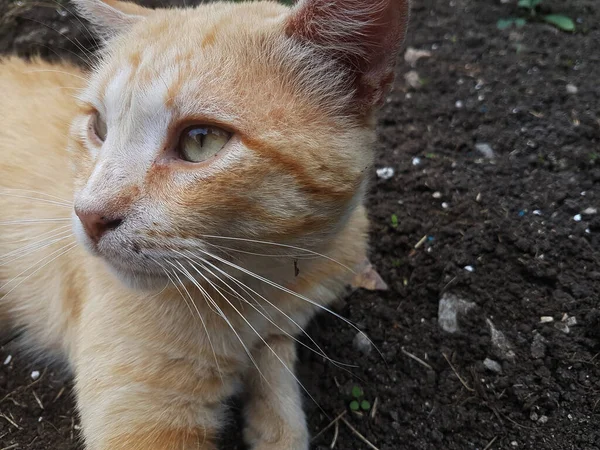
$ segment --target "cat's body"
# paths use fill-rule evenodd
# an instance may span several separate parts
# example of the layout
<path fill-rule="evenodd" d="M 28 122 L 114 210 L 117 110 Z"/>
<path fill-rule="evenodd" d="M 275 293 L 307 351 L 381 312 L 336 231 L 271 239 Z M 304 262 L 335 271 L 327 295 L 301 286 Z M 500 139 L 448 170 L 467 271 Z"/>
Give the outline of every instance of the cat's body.
<path fill-rule="evenodd" d="M 0 62 L 0 212 L 0 328 L 25 329 L 27 343 L 64 355 L 75 372 L 77 397 L 87 448 L 94 450 L 211 449 L 222 421 L 224 400 L 240 389 L 248 390 L 246 438 L 254 450 L 306 450 L 308 439 L 294 367 L 294 341 L 313 314 L 335 299 L 366 252 L 367 219 L 362 203 L 373 138 L 370 116 L 390 81 L 390 68 L 360 69 L 355 92 L 348 87 L 348 75 L 332 73 L 341 68 L 326 59 L 327 41 L 319 42 L 319 53 L 291 40 L 297 34 L 308 39 L 320 31 L 301 22 L 320 15 L 321 1 L 306 1 L 292 17 L 288 9 L 273 3 L 204 6 L 196 10 L 148 11 L 130 4 L 79 0 L 80 9 L 119 36 L 109 41 L 108 52 L 91 77 L 74 67 L 9 59 Z M 175 155 L 169 141 L 186 126 L 197 123 L 216 127 L 199 129 L 218 144 L 227 132 L 228 140 L 223 149 L 198 162 Z M 405 3 L 379 2 L 399 23 L 406 18 Z M 399 24 L 385 40 L 387 51 L 395 51 L 403 35 Z M 353 49 L 352 72 L 369 58 Z M 346 2 L 323 2 L 344 12 Z M 193 36 L 178 36 L 176 30 L 193 30 Z M 307 343 L 316 352 L 322 351 L 308 338 Z M 195 150 L 202 157 L 206 141 Z"/>

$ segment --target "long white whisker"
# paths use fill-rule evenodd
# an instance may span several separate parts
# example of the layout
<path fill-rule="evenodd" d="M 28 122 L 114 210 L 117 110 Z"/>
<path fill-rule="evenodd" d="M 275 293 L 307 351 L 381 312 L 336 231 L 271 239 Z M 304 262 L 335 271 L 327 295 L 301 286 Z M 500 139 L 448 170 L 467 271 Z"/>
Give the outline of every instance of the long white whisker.
<path fill-rule="evenodd" d="M 317 348 L 317 350 L 306 344 L 281 327 L 273 320 L 262 312 L 255 306 L 246 299 L 239 297 L 254 309 L 259 314 L 280 331 L 295 342 L 311 351 L 317 355 L 331 362 L 335 366 L 350 373 L 350 371 L 341 366 L 355 367 L 359 367 L 355 365 L 344 364 L 329 357 L 304 330 L 304 329 L 279 308 L 269 302 L 267 302 L 302 331 Z M 201 267 L 215 277 L 225 285 L 231 289 L 230 285 L 215 274 L 202 263 Z M 233 281 L 237 281 L 234 278 Z"/>
<path fill-rule="evenodd" d="M 0 192 L 0 195 L 3 196 L 15 198 L 19 198 L 23 199 L 32 200 L 44 203 L 56 205 L 66 208 L 71 208 L 72 206 L 71 204 L 55 201 L 54 200 L 42 199 L 34 197 L 22 195 L 6 193 Z"/>
<path fill-rule="evenodd" d="M 11 288 L 8 292 L 1 297 L 0 300 L 1 301 L 23 283 L 46 266 L 73 249 L 77 246 L 77 243 L 72 243 L 60 248 L 58 252 L 63 251 L 45 263 L 41 266 L 36 269 Z M 19 274 L 0 287 L 0 290 L 26 272 L 34 267 L 48 257 L 46 257 L 39 261 L 35 264 Z M 55 254 L 57 252 L 53 252 L 50 256 Z M 65 250 L 63 249 L 68 248 Z"/>
<path fill-rule="evenodd" d="M 40 219 L 28 219 L 18 220 L 0 221 L 0 225 L 15 225 L 32 224 L 36 224 L 52 222 L 63 222 L 73 220 L 70 218 L 44 218 Z"/>
<path fill-rule="evenodd" d="M 208 329 L 204 320 L 194 300 L 185 286 L 175 271 L 173 271 L 173 276 L 175 276 L 179 282 L 181 286 L 185 291 L 191 303 L 196 311 L 199 318 L 204 329 L 210 346 L 221 381 L 223 382 L 223 378 L 221 369 L 218 360 L 215 349 L 212 342 Z M 184 300 L 191 312 L 190 305 L 184 296 Z M 165 270 L 165 274 L 171 279 L 168 272 L 163 268 Z M 178 291 L 180 291 L 174 283 L 173 283 Z"/>
<path fill-rule="evenodd" d="M 1 260 L 5 258 L 9 255 L 0 256 L 0 266 L 4 266 L 9 264 L 17 260 L 32 254 L 44 248 L 49 247 L 68 238 L 72 236 L 72 233 L 68 230 L 63 232 L 61 237 L 55 236 L 52 240 L 48 241 L 37 242 L 31 247 L 27 249 L 19 249 L 20 251 L 10 259 L 6 261 Z"/>
<path fill-rule="evenodd" d="M 63 230 L 72 226 L 70 224 L 66 225 L 63 225 L 59 227 L 53 229 L 40 234 L 34 237 L 25 238 L 6 242 L 3 244 L 8 245 L 17 244 L 25 242 L 30 242 L 36 239 L 43 238 L 45 239 L 53 237 L 55 233 L 59 232 L 59 230 Z M 42 242 L 40 240 L 36 242 Z M 12 253 L 14 252 L 9 252 Z"/>
<path fill-rule="evenodd" d="M 283 329 L 272 320 L 264 314 L 260 312 L 257 308 L 246 300 L 246 302 L 273 325 L 299 344 L 310 350 L 316 354 L 328 360 L 337 366 L 356 367 L 358 366 L 343 363 L 330 358 L 311 336 L 291 317 L 278 307 L 253 289 L 245 285 L 234 277 L 203 258 L 196 257 L 201 260 L 202 266 L 207 271 L 231 289 L 231 287 L 217 275 L 203 264 L 207 264 L 235 283 L 247 292 L 246 289 L 255 294 L 277 311 L 298 328 L 315 346 L 317 350 L 300 341 L 300 340 Z M 343 367 L 340 367 L 342 370 L 348 370 Z"/>
<path fill-rule="evenodd" d="M 252 354 L 246 345 L 241 337 L 235 329 L 227 317 L 218 305 L 212 298 L 209 294 L 191 275 L 182 265 L 182 268 L 189 276 L 190 281 L 202 292 L 205 293 L 205 300 L 210 301 L 214 307 L 218 310 L 220 315 L 225 321 L 229 327 L 235 335 L 242 346 L 245 352 L 261 376 L 270 387 L 271 384 L 261 371 Z M 190 263 L 192 268 L 197 272 L 204 278 L 205 278 L 198 269 L 195 265 Z"/>
<path fill-rule="evenodd" d="M 234 268 L 279 290 L 289 294 L 309 303 L 317 308 L 327 312 L 346 323 L 358 332 L 363 332 L 356 325 L 339 314 L 299 293 L 293 291 L 251 271 L 245 268 L 230 262 L 216 255 L 214 255 L 204 250 L 197 249 L 201 252 L 208 256 Z M 365 335 L 366 338 L 374 347 L 384 361 L 386 361 L 382 353 L 369 337 Z"/>
<path fill-rule="evenodd" d="M 307 259 L 315 259 L 320 257 L 316 255 L 312 255 L 286 254 L 269 254 L 252 252 L 233 248 L 214 244 L 207 242 L 203 242 L 206 244 L 219 249 L 224 250 L 233 251 L 239 253 L 251 255 L 256 256 L 266 257 L 285 258 L 294 258 L 306 260 Z"/>
<path fill-rule="evenodd" d="M 254 327 L 244 316 L 210 279 L 204 275 L 201 271 L 196 268 L 199 275 L 209 284 L 213 287 L 216 291 L 235 311 L 263 343 L 279 361 L 283 365 L 286 370 L 295 380 L 310 398 L 322 411 L 326 415 L 325 411 L 321 408 L 319 404 L 297 377 L 293 370 L 288 367 L 288 366 L 259 333 Z M 194 268 L 196 267 L 192 264 Z"/>
<path fill-rule="evenodd" d="M 66 200 L 60 197 L 43 192 L 28 189 L 14 188 L 1 188 L 2 190 L 7 191 L 12 191 L 30 193 L 41 195 L 57 200 L 65 204 L 66 205 L 72 206 L 72 202 L 68 200 Z"/>
<path fill-rule="evenodd" d="M 352 273 L 355 273 L 355 271 L 346 265 L 326 255 L 307 249 L 291 245 L 284 244 L 267 241 L 256 240 L 254 239 L 234 237 L 230 237 L 211 235 L 200 235 L 204 238 L 220 239 L 231 240 L 269 245 L 298 250 L 304 252 L 324 258 L 339 265 Z"/>
<path fill-rule="evenodd" d="M 48 72 L 53 73 L 59 73 L 72 76 L 80 79 L 87 83 L 89 81 L 85 78 L 66 71 L 54 70 L 43 69 L 39 69 L 37 70 L 32 70 L 24 72 L 22 72 L 27 74 L 34 73 Z"/>

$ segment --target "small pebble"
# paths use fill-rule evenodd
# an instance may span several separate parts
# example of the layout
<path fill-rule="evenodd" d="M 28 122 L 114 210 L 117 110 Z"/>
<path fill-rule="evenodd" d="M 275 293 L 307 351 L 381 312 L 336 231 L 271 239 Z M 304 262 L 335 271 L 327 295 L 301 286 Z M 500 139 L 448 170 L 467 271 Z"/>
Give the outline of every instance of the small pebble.
<path fill-rule="evenodd" d="M 475 146 L 476 150 L 481 153 L 484 157 L 489 159 L 493 159 L 495 156 L 494 152 L 491 146 L 487 143 L 476 143 Z"/>
<path fill-rule="evenodd" d="M 593 207 L 589 207 L 582 211 L 583 216 L 584 215 L 593 215 L 597 214 L 597 208 Z"/>
<path fill-rule="evenodd" d="M 489 370 L 496 373 L 500 373 L 502 372 L 502 368 L 500 364 L 496 361 L 489 358 L 487 358 L 483 361 L 483 365 Z"/>
<path fill-rule="evenodd" d="M 458 109 L 460 109 L 464 107 L 464 103 L 462 101 L 458 100 L 455 103 L 455 107 Z"/>
<path fill-rule="evenodd" d="M 547 349 L 546 345 L 547 341 L 540 333 L 534 332 L 533 340 L 530 349 L 531 356 L 535 359 L 539 359 L 543 358 L 546 354 L 546 349 Z"/>
<path fill-rule="evenodd" d="M 437 191 L 432 194 L 433 198 L 438 199 L 440 199 L 442 196 L 443 195 L 439 192 Z"/>
<path fill-rule="evenodd" d="M 38 422 L 40 422 L 41 423 L 43 419 L 41 416 L 38 418 Z"/>
<path fill-rule="evenodd" d="M 539 210 L 534 210 L 532 213 L 537 216 L 541 216 L 542 214 L 543 213 Z"/>
<path fill-rule="evenodd" d="M 576 317 L 572 316 L 566 320 L 566 324 L 570 327 L 577 325 L 577 321 Z"/>
<path fill-rule="evenodd" d="M 567 84 L 566 87 L 566 92 L 573 95 L 578 93 L 578 87 L 572 84 Z"/>
<path fill-rule="evenodd" d="M 544 424 L 548 422 L 548 417 L 544 415 L 540 416 L 540 417 L 538 421 L 539 423 Z"/>
<path fill-rule="evenodd" d="M 443 202 L 441 205 L 443 209 L 447 209 L 449 206 L 450 205 L 446 202 Z"/>
<path fill-rule="evenodd" d="M 554 318 L 551 316 L 542 316 L 540 319 L 540 323 L 549 323 L 554 321 Z"/>
<path fill-rule="evenodd" d="M 39 379 L 40 375 L 40 372 L 36 370 L 37 371 L 32 371 L 30 376 L 32 380 L 36 380 Z"/>
<path fill-rule="evenodd" d="M 418 157 L 414 157 L 412 160 L 412 164 L 415 166 L 419 165 L 421 163 L 421 159 Z"/>
<path fill-rule="evenodd" d="M 539 417 L 537 413 L 533 411 L 532 411 L 530 415 L 530 420 L 537 422 L 539 419 Z"/>
<path fill-rule="evenodd" d="M 582 215 L 580 214 L 578 214 L 574 216 L 573 219 L 576 222 L 580 222 L 582 219 Z"/>
<path fill-rule="evenodd" d="M 518 445 L 519 445 L 517 441 L 512 441 L 511 444 L 512 447 L 518 447 Z"/>
<path fill-rule="evenodd" d="M 12 355 L 8 355 L 5 360 L 4 359 L 3 365 L 9 365 L 11 363 L 12 359 Z"/>
<path fill-rule="evenodd" d="M 384 168 L 377 169 L 376 172 L 378 177 L 384 180 L 390 179 L 394 175 L 395 171 L 392 167 L 382 167 Z"/>
<path fill-rule="evenodd" d="M 474 272 L 474 267 L 470 265 L 468 265 L 464 267 L 464 271 L 465 270 L 469 272 Z"/>
<path fill-rule="evenodd" d="M 372 349 L 372 344 L 368 337 L 360 330 L 355 336 L 353 340 L 353 345 L 355 349 L 366 355 L 370 353 Z"/>

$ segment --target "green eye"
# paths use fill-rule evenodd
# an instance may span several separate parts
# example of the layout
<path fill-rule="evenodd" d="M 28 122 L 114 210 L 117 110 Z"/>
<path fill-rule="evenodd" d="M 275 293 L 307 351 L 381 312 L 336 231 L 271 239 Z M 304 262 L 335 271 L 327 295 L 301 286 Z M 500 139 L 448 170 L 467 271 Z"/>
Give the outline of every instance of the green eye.
<path fill-rule="evenodd" d="M 190 162 L 197 163 L 203 162 L 216 155 L 220 150 L 224 148 L 227 143 L 230 139 L 231 133 L 216 127 L 204 126 L 194 126 L 186 129 L 182 134 L 179 141 L 179 153 L 182 159 Z"/>

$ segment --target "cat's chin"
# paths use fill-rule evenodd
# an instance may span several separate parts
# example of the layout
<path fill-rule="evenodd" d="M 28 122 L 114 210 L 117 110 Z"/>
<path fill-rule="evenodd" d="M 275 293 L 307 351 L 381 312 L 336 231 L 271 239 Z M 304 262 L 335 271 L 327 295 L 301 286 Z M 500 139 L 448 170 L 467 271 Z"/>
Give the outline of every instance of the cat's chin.
<path fill-rule="evenodd" d="M 130 269 L 124 269 L 121 267 L 117 267 L 109 262 L 105 261 L 105 263 L 111 273 L 123 284 L 130 289 L 134 290 L 147 292 L 151 293 L 163 290 L 169 282 L 169 280 L 165 275 L 132 270 Z"/>

